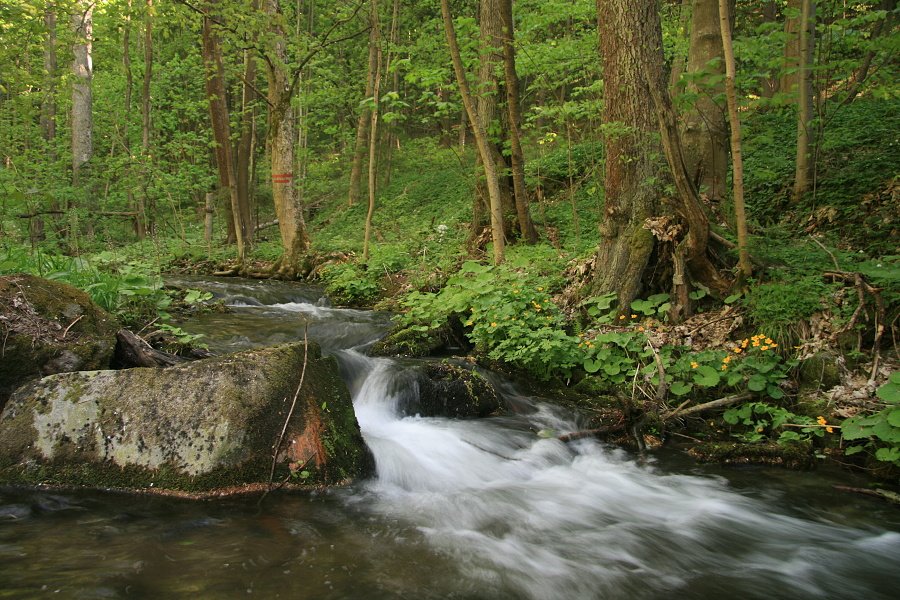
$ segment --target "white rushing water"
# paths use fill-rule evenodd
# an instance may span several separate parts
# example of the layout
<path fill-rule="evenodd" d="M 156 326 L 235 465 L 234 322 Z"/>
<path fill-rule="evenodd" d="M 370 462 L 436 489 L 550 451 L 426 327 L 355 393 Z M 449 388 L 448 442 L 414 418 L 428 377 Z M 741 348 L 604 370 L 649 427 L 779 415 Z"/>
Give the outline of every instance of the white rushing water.
<path fill-rule="evenodd" d="M 664 473 L 619 451 L 590 440 L 567 444 L 535 435 L 537 430 L 573 431 L 576 425 L 545 405 L 526 417 L 467 421 L 400 415 L 402 389 L 397 389 L 399 365 L 388 359 L 369 359 L 353 351 L 344 351 L 342 360 L 357 377 L 351 384 L 358 420 L 377 465 L 377 478 L 368 485 L 365 495 L 356 499 L 380 515 L 412 521 L 436 549 L 453 557 L 465 575 L 479 580 L 484 597 L 581 598 L 697 597 L 784 598 L 813 597 L 858 598 L 892 597 L 897 581 L 895 570 L 900 558 L 900 533 L 867 531 L 787 515 L 762 502 L 730 490 L 724 479 Z"/>

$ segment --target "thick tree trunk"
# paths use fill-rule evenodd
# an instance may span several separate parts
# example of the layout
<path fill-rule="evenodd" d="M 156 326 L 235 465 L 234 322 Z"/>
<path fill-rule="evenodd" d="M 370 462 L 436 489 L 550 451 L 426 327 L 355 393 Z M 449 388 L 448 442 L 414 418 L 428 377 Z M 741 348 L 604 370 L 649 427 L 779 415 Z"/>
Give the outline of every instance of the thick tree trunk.
<path fill-rule="evenodd" d="M 449 5 L 449 0 L 441 0 L 442 15 L 447 39 L 455 74 L 466 113 L 473 128 L 480 155 L 482 160 L 489 197 L 494 264 L 500 264 L 504 261 L 505 241 L 502 213 L 501 195 L 496 167 L 494 162 L 493 151 L 471 95 L 462 62 Z"/>
<path fill-rule="evenodd" d="M 650 101 L 651 96 L 643 72 L 647 62 L 642 49 L 647 48 L 658 51 L 662 36 L 651 25 L 660 23 L 654 0 L 628 2 L 621 0 L 597 0 L 598 24 L 605 90 L 603 124 L 612 128 L 626 128 L 622 133 L 606 136 L 605 198 L 605 217 L 600 226 L 602 239 L 595 260 L 595 279 L 591 289 L 594 294 L 617 292 L 620 310 L 626 310 L 642 291 L 643 276 L 654 248 L 654 235 L 644 225 L 646 220 L 660 214 L 659 199 L 662 191 L 658 176 L 660 170 L 657 120 Z"/>
<path fill-rule="evenodd" d="M 505 93 L 498 78 L 503 68 L 503 40 L 504 34 L 501 16 L 501 0 L 480 0 L 479 5 L 480 58 L 476 93 L 473 94 L 480 126 L 486 133 L 491 152 L 493 162 L 499 178 L 497 183 L 500 194 L 502 218 L 505 235 L 509 237 L 516 219 L 516 212 L 511 181 L 505 174 L 508 166 L 502 152 L 503 141 L 505 137 L 505 128 L 499 108 L 501 97 L 505 98 Z M 473 206 L 473 215 L 478 215 L 479 219 L 473 219 L 471 235 L 470 239 L 474 240 L 480 235 L 484 222 L 485 212 L 474 210 L 478 207 Z M 479 186 L 481 197 L 489 197 L 485 182 Z M 481 203 L 480 198 L 476 197 L 474 203 Z M 500 136 L 493 136 L 491 132 L 498 132 Z"/>
<path fill-rule="evenodd" d="M 268 81 L 268 97 L 270 109 L 267 145 L 270 153 L 273 198 L 282 242 L 282 255 L 279 260 L 278 271 L 281 276 L 294 278 L 305 273 L 309 242 L 302 210 L 294 183 L 293 170 L 295 162 L 295 114 L 291 106 L 291 85 L 290 76 L 285 65 L 286 55 L 285 33 L 276 18 L 280 11 L 278 0 L 265 0 L 265 9 L 271 18 L 271 30 L 272 38 L 269 57 L 266 61 Z"/>
<path fill-rule="evenodd" d="M 687 310 L 688 273 L 693 282 L 704 284 L 719 293 L 728 287 L 707 257 L 708 222 L 687 175 L 674 113 L 667 90 L 667 79 L 663 69 L 662 37 L 658 11 L 655 0 L 597 0 L 598 15 L 605 84 L 604 123 L 624 131 L 606 137 L 606 217 L 601 226 L 602 239 L 595 261 L 596 276 L 591 291 L 598 294 L 616 291 L 621 311 L 645 290 L 645 283 L 652 279 L 662 288 L 661 275 L 671 271 L 674 292 L 673 307 L 676 316 Z M 665 215 L 659 199 L 665 196 L 664 190 L 669 180 L 674 182 L 679 195 L 670 209 L 675 215 Z M 659 156 L 657 133 L 661 134 L 669 171 L 665 170 Z M 650 258 L 655 256 L 656 266 L 648 270 Z"/>
<path fill-rule="evenodd" d="M 503 38 L 504 65 L 510 146 L 510 155 L 516 210 L 520 233 L 529 244 L 534 244 L 537 240 L 537 234 L 531 218 L 524 174 L 525 160 L 520 138 L 521 113 L 519 103 L 519 83 L 516 67 L 514 40 L 514 24 L 512 6 L 512 0 L 501 0 L 502 22 L 505 34 Z"/>
<path fill-rule="evenodd" d="M 239 262 L 243 265 L 245 254 L 245 225 L 239 222 L 240 215 L 231 146 L 229 113 L 227 108 L 224 78 L 224 69 L 222 63 L 221 48 L 210 17 L 204 17 L 203 22 L 202 41 L 203 58 L 207 73 L 206 82 L 206 89 L 214 138 L 216 144 L 215 155 L 218 169 L 220 189 L 228 194 L 235 234 Z"/>
<path fill-rule="evenodd" d="M 73 69 L 71 130 L 73 183 L 76 187 L 81 185 L 82 169 L 92 157 L 93 149 L 92 92 L 92 16 L 94 4 L 83 1 L 76 5 L 71 22 L 75 39 L 73 50 L 74 54 Z"/>
<path fill-rule="evenodd" d="M 718 0 L 693 0 L 690 46 L 687 71 L 691 76 L 688 90 L 697 94 L 697 99 L 692 110 L 684 118 L 684 127 L 682 131 L 686 167 L 695 187 L 714 201 L 721 201 L 725 195 L 728 154 L 728 134 L 724 109 L 716 100 L 724 91 L 722 80 L 725 70 L 719 20 Z"/>
<path fill-rule="evenodd" d="M 787 15 L 784 26 L 784 31 L 786 40 L 783 55 L 783 63 L 782 72 L 779 82 L 779 90 L 786 94 L 797 94 L 800 80 L 801 63 L 800 36 L 802 17 L 802 5 L 805 0 L 787 0 L 786 11 Z"/>
<path fill-rule="evenodd" d="M 813 119 L 813 95 L 811 70 L 814 57 L 814 50 L 816 9 L 814 0 L 801 0 L 801 11 L 799 33 L 799 70 L 797 74 L 798 108 L 796 163 L 792 200 L 798 202 L 810 189 L 812 177 L 815 167 L 812 152 L 815 134 Z"/>

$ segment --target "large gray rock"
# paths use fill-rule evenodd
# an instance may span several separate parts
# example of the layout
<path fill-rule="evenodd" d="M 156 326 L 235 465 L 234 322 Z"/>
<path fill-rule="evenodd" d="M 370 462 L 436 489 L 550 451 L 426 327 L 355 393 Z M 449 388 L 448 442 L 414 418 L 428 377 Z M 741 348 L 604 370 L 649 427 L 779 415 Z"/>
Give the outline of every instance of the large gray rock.
<path fill-rule="evenodd" d="M 275 480 L 280 481 L 293 471 L 296 481 L 309 484 L 333 483 L 361 474 L 369 461 L 346 387 L 340 379 L 334 358 L 323 358 L 313 343 L 304 359 L 304 343 L 256 350 L 161 369 L 151 368 L 57 374 L 23 386 L 13 394 L 0 418 L 0 481 L 16 483 L 49 483 L 133 489 L 149 487 L 201 491 L 268 481 L 273 455 L 302 376 L 303 383 L 279 450 Z"/>
<path fill-rule="evenodd" d="M 115 335 L 120 326 L 114 318 L 95 304 L 87 294 L 69 285 L 23 274 L 0 277 L 0 358 L 0 410 L 13 390 L 27 381 L 55 373 L 109 368 L 115 342 Z"/>
<path fill-rule="evenodd" d="M 425 364 L 417 381 L 418 394 L 406 401 L 401 408 L 408 414 L 417 414 L 423 416 L 438 416 L 452 418 L 476 418 L 485 417 L 500 410 L 502 400 L 492 384 L 475 370 L 446 362 Z"/>

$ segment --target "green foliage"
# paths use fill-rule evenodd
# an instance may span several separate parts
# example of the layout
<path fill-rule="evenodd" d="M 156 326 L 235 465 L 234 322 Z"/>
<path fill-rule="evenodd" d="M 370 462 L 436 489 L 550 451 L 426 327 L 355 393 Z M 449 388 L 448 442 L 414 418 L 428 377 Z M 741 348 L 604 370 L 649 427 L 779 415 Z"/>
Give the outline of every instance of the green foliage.
<path fill-rule="evenodd" d="M 853 417 L 844 420 L 841 425 L 843 440 L 850 442 L 858 441 L 862 444 L 852 444 L 846 448 L 845 453 L 851 455 L 867 450 L 873 452 L 877 460 L 900 466 L 900 372 L 894 371 L 888 381 L 877 390 L 877 395 L 887 407 L 873 414 Z"/>
<path fill-rule="evenodd" d="M 326 291 L 329 296 L 341 304 L 356 305 L 369 305 L 374 301 L 381 289 L 378 283 L 378 272 L 366 271 L 352 262 L 330 264 L 321 270 L 321 276 L 325 282 Z"/>
<path fill-rule="evenodd" d="M 735 437 L 747 442 L 759 442 L 767 439 L 778 433 L 778 444 L 784 444 L 808 440 L 814 437 L 821 438 L 832 429 L 821 418 L 817 421 L 810 417 L 798 415 L 784 408 L 764 402 L 752 402 L 727 410 L 722 417 L 727 424 L 734 426 L 743 426 L 744 430 L 733 433 Z"/>
<path fill-rule="evenodd" d="M 544 379 L 569 373 L 580 362 L 576 339 L 564 332 L 562 315 L 551 300 L 548 289 L 523 273 L 509 266 L 493 267 L 469 261 L 463 264 L 459 272 L 448 280 L 446 286 L 438 293 L 413 293 L 403 302 L 408 311 L 397 319 L 402 326 L 419 328 L 423 335 L 438 328 L 452 317 L 460 318 L 470 340 L 479 352 L 491 359 L 501 361 Z"/>

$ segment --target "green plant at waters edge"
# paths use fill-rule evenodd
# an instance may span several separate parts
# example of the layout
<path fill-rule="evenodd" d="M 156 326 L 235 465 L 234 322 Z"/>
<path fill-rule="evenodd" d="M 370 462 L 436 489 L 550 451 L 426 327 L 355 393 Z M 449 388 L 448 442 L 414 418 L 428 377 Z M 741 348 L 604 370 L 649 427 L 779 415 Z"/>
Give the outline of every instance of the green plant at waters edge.
<path fill-rule="evenodd" d="M 842 436 L 845 441 L 862 443 L 849 445 L 845 450 L 845 454 L 851 455 L 866 451 L 874 451 L 875 459 L 900 467 L 900 371 L 895 371 L 890 376 L 889 380 L 876 391 L 877 396 L 886 406 L 882 410 L 870 415 L 852 417 L 844 420 L 841 425 Z"/>

